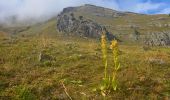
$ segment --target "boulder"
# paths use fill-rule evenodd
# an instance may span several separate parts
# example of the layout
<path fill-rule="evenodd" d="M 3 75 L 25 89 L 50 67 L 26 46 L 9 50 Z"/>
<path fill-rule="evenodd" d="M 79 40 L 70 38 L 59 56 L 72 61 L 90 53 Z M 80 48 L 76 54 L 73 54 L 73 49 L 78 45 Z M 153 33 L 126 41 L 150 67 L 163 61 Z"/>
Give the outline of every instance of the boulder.
<path fill-rule="evenodd" d="M 154 33 L 149 33 L 146 38 L 145 40 L 145 44 L 149 45 L 150 46 L 169 46 L 170 44 L 170 34 L 167 32 L 152 32 Z"/>

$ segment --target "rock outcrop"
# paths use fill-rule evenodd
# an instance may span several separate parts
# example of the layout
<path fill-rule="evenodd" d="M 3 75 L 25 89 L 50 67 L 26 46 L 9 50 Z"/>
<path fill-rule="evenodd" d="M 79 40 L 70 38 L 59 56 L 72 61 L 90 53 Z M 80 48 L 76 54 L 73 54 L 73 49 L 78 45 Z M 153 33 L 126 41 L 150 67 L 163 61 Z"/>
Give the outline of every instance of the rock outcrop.
<path fill-rule="evenodd" d="M 107 33 L 108 39 L 114 39 L 115 37 L 111 34 L 101 25 L 91 20 L 85 19 L 84 20 L 83 16 L 79 16 L 77 19 L 72 12 L 70 13 L 68 13 L 69 10 L 67 9 L 66 13 L 62 13 L 58 16 L 57 27 L 60 32 L 64 32 L 65 34 L 72 35 L 76 35 L 84 37 L 96 38 L 100 38 L 102 34 L 103 30 Z"/>
<path fill-rule="evenodd" d="M 130 38 L 132 41 L 136 41 L 140 40 L 140 32 L 138 32 L 135 28 L 134 31 L 130 36 Z"/>
<path fill-rule="evenodd" d="M 153 33 L 149 33 L 146 38 L 145 44 L 149 45 L 150 46 L 169 46 L 170 44 L 170 33 L 166 32 L 155 32 Z"/>

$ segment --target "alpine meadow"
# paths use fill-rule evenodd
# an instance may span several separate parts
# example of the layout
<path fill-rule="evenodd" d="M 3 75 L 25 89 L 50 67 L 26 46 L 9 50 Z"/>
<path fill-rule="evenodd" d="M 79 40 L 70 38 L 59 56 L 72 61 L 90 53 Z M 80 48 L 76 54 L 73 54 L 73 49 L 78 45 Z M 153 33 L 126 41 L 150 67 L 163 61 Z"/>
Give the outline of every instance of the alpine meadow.
<path fill-rule="evenodd" d="M 24 9 L 13 15 L 14 10 L 8 11 L 8 16 L 3 14 L 3 0 L 0 3 L 0 25 L 0 100 L 170 100 L 170 18 L 169 14 L 170 12 L 167 7 L 168 13 L 155 13 L 158 9 L 152 11 L 152 9 L 147 12 L 138 12 L 129 8 L 116 9 L 110 7 L 113 3 L 107 6 L 102 6 L 113 1 L 105 0 L 101 2 L 108 2 L 100 5 L 101 0 L 92 2 L 85 2 L 86 4 L 79 4 L 73 5 L 66 3 L 67 5 L 58 13 L 52 11 L 51 17 L 41 18 L 35 19 L 31 17 L 34 13 L 38 16 L 44 15 L 42 10 L 47 11 L 43 5 L 44 9 L 39 10 L 37 6 L 30 16 L 26 15 L 26 12 L 20 15 L 18 15 L 19 12 L 26 11 Z M 146 0 L 146 3 L 152 3 L 157 4 L 159 0 L 157 2 L 154 0 Z M 143 9 L 149 8 L 149 4 L 146 4 Z M 20 19 L 21 15 L 26 17 Z M 120 3 L 125 1 L 118 0 Z M 127 0 L 128 4 L 132 1 Z M 168 4 L 170 2 L 162 1 Z M 12 0 L 16 2 L 20 0 Z M 139 2 L 143 0 L 135 0 Z M 37 10 L 42 12 L 37 13 Z"/>

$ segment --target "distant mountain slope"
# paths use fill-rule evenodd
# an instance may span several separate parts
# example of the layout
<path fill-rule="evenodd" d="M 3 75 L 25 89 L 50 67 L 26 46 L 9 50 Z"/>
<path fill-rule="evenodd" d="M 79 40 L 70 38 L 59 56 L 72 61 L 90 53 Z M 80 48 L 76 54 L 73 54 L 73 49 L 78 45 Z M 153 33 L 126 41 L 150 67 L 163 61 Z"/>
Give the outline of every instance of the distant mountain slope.
<path fill-rule="evenodd" d="M 147 36 L 145 35 L 150 35 L 150 33 L 161 33 L 165 31 L 168 34 L 170 34 L 170 17 L 167 15 L 149 15 L 134 13 L 130 12 L 126 12 L 118 11 L 110 9 L 92 5 L 86 4 L 87 5 L 76 7 L 70 7 L 66 8 L 61 12 L 59 16 L 64 15 L 74 14 L 75 18 L 82 18 L 91 20 L 96 22 L 103 26 L 105 26 L 107 30 L 121 39 L 121 40 L 126 42 L 131 41 L 136 41 L 136 37 L 139 37 L 138 42 L 138 43 L 143 42 L 145 41 L 145 37 L 150 37 L 152 36 Z M 159 37 L 159 34 L 156 34 L 156 37 Z M 135 34 L 136 30 L 139 34 Z M 163 40 L 164 42 L 170 40 Z M 164 39 L 164 37 L 161 38 Z M 153 40 L 156 41 L 158 40 Z"/>
<path fill-rule="evenodd" d="M 165 39 L 169 39 L 170 29 L 170 17 L 167 15 L 149 15 L 127 12 L 118 11 L 110 9 L 92 5 L 87 4 L 82 6 L 76 7 L 69 7 L 64 9 L 60 14 L 60 15 L 73 13 L 75 17 L 77 19 L 81 17 L 88 20 L 92 20 L 92 21 L 97 23 L 102 26 L 105 26 L 109 32 L 110 32 L 124 42 L 131 42 L 136 43 L 145 42 L 144 37 L 148 37 L 151 38 L 154 33 L 154 37 L 161 37 L 162 39 L 151 39 L 155 41 L 153 42 L 162 41 L 163 38 L 164 43 L 165 42 L 170 40 L 164 40 Z M 57 17 L 55 17 L 50 20 L 37 24 L 27 27 L 18 27 L 18 24 L 16 28 L 14 27 L 5 29 L 5 31 L 9 31 L 10 29 L 10 33 L 14 33 L 31 34 L 39 34 L 43 33 L 52 34 L 56 34 L 58 33 L 57 28 Z M 164 35 L 159 36 L 159 33 L 167 33 Z M 147 36 L 145 35 L 150 35 L 151 32 L 151 36 Z M 151 40 L 147 38 L 147 42 L 149 40 Z M 156 43 L 154 44 L 158 44 L 160 43 Z M 20 31 L 15 31 L 18 30 Z"/>
<path fill-rule="evenodd" d="M 79 16 L 83 16 L 86 18 L 88 18 L 96 21 L 97 22 L 102 24 L 106 26 L 111 30 L 116 32 L 120 32 L 125 33 L 123 32 L 129 33 L 131 32 L 133 28 L 135 28 L 139 30 L 143 33 L 144 33 L 147 31 L 162 31 L 169 30 L 170 26 L 170 17 L 167 15 L 148 15 L 140 14 L 129 12 L 125 12 L 117 11 L 110 9 L 96 6 L 92 5 L 83 5 L 85 6 L 75 7 L 71 7 L 65 8 L 61 14 L 65 13 L 72 12 L 78 17 Z"/>

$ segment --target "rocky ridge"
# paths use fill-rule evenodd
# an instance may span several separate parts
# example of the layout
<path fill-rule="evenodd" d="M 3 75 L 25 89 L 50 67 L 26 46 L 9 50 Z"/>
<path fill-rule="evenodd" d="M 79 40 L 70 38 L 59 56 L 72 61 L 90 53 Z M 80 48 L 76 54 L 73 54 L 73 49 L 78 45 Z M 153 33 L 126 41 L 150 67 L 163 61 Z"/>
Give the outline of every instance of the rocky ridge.
<path fill-rule="evenodd" d="M 103 31 L 103 30 L 106 32 L 109 39 L 115 39 L 115 38 L 123 42 L 133 42 L 151 46 L 169 46 L 170 44 L 170 33 L 168 28 L 169 26 L 168 21 L 165 24 L 165 20 L 170 20 L 169 19 L 169 18 L 163 15 L 154 15 L 156 16 L 140 14 L 129 12 L 123 12 L 110 9 L 96 6 L 87 4 L 87 5 L 76 7 L 69 7 L 64 9 L 58 16 L 57 21 L 58 19 L 57 27 L 59 31 L 69 35 L 75 35 L 83 37 L 98 38 L 100 38 Z M 144 18 L 149 18 L 147 22 L 145 22 Z M 166 32 L 161 32 L 165 30 Z"/>
<path fill-rule="evenodd" d="M 70 7 L 72 8 L 65 8 L 62 13 L 58 16 L 57 21 L 58 19 L 57 27 L 60 32 L 64 32 L 66 34 L 71 35 L 75 35 L 83 37 L 97 38 L 98 39 L 100 38 L 103 32 L 105 32 L 109 40 L 111 39 L 115 39 L 115 36 L 109 32 L 108 32 L 106 28 L 98 23 L 92 20 L 83 18 L 83 16 L 79 16 L 78 18 L 75 17 L 73 12 L 71 11 L 75 8 Z"/>
<path fill-rule="evenodd" d="M 169 46 L 170 44 L 170 33 L 168 32 L 151 32 L 153 33 L 148 33 L 148 35 L 147 35 L 145 40 L 145 44 L 151 46 Z"/>

